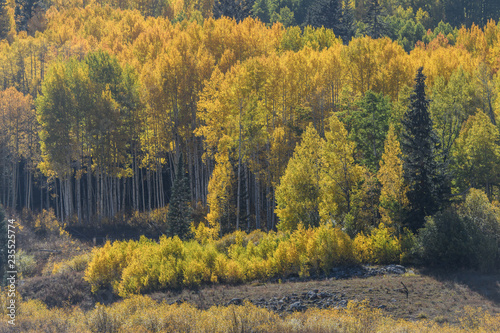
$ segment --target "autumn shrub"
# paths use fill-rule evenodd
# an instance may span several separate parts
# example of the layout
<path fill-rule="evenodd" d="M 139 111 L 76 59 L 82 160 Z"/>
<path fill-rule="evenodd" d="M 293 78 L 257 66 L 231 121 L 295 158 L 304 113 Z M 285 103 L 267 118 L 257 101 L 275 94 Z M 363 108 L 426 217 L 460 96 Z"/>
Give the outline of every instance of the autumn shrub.
<path fill-rule="evenodd" d="M 124 268 L 128 265 L 129 260 L 131 257 L 130 255 L 138 245 L 138 242 L 132 241 L 127 242 L 118 241 L 111 244 L 108 240 L 103 247 L 94 249 L 92 253 L 92 259 L 85 271 L 85 279 L 91 284 L 93 293 L 94 292 L 103 287 L 112 287 L 116 290 Z"/>
<path fill-rule="evenodd" d="M 94 292 L 100 288 L 112 287 L 113 291 L 123 297 L 130 295 L 158 290 L 182 288 L 184 287 L 195 288 L 205 284 L 220 283 L 243 283 L 255 280 L 266 280 L 270 278 L 284 278 L 292 276 L 304 277 L 321 274 L 328 274 L 335 267 L 356 264 L 360 262 L 377 263 L 399 262 L 401 248 L 398 240 L 391 233 L 389 229 L 382 225 L 372 231 L 369 236 L 360 235 L 354 241 L 340 228 L 325 224 L 315 228 L 305 228 L 300 225 L 294 232 L 253 232 L 249 234 L 239 231 L 218 240 L 207 238 L 202 241 L 195 240 L 181 241 L 178 237 L 170 238 L 162 236 L 158 242 L 143 237 L 138 241 L 107 243 L 101 248 L 93 251 L 93 258 L 86 269 L 85 278 L 91 285 Z"/>
<path fill-rule="evenodd" d="M 98 304 L 92 309 L 85 312 L 78 308 L 56 309 L 49 309 L 40 301 L 20 301 L 15 326 L 10 328 L 5 320 L 0 321 L 0 332 L 21 332 L 25 333 L 52 332 L 88 333 L 93 332 L 253 332 L 271 333 L 292 332 L 302 333 L 345 332 L 425 332 L 454 333 L 477 332 L 498 332 L 500 328 L 500 315 L 488 313 L 480 308 L 466 307 L 460 315 L 456 324 L 440 323 L 424 318 L 416 320 L 395 319 L 384 314 L 383 310 L 370 308 L 367 301 L 349 301 L 346 308 L 334 309 L 323 309 L 311 308 L 305 311 L 281 315 L 246 302 L 241 306 L 214 306 L 206 310 L 201 310 L 187 303 L 170 305 L 164 302 L 159 303 L 146 296 L 133 296 L 107 306 Z"/>
<path fill-rule="evenodd" d="M 399 263 L 401 255 L 401 246 L 399 241 L 390 229 L 382 223 L 378 227 L 373 229 L 369 235 L 365 235 L 361 233 L 356 236 L 354 240 L 355 251 L 359 260 L 364 263 L 386 264 L 389 263 Z"/>
<path fill-rule="evenodd" d="M 306 235 L 307 243 L 305 258 L 306 257 L 312 274 L 322 272 L 327 273 L 333 268 L 339 266 L 356 264 L 355 251 L 354 245 L 350 237 L 340 229 L 327 225 L 323 225 L 313 230 L 312 235 Z"/>
<path fill-rule="evenodd" d="M 70 259 L 59 262 L 53 264 L 52 269 L 52 274 L 57 274 L 70 272 L 74 271 L 75 272 L 83 272 L 87 268 L 88 264 L 92 258 L 90 253 L 83 253 L 85 254 L 78 255 Z"/>
<path fill-rule="evenodd" d="M 36 262 L 34 255 L 28 253 L 21 249 L 19 249 L 16 254 L 16 266 L 18 273 L 20 277 L 25 278 L 33 276 L 35 274 Z"/>
<path fill-rule="evenodd" d="M 419 251 L 424 264 L 435 266 L 458 268 L 471 268 L 483 270 L 491 270 L 498 264 L 500 231 L 500 212 L 497 207 L 491 204 L 484 192 L 472 188 L 464 201 L 461 205 L 451 207 L 446 210 L 428 218 L 423 229 L 421 229 L 419 236 Z"/>
<path fill-rule="evenodd" d="M 37 214 L 33 219 L 34 221 L 32 226 L 36 233 L 43 235 L 50 234 L 59 234 L 63 231 L 64 225 L 60 223 L 55 214 L 53 209 L 45 210 L 44 208 L 41 213 Z"/>

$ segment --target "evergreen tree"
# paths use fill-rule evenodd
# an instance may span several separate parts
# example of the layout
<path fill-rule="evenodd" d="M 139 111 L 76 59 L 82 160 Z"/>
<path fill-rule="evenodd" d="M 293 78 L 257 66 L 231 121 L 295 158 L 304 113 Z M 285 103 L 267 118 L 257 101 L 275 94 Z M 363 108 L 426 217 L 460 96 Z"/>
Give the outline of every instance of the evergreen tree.
<path fill-rule="evenodd" d="M 369 6 L 366 17 L 366 22 L 368 30 L 366 34 L 375 39 L 384 36 L 386 29 L 384 19 L 383 21 L 384 16 L 383 9 L 378 0 L 371 0 Z"/>
<path fill-rule="evenodd" d="M 410 105 L 402 121 L 403 129 L 401 146 L 403 154 L 403 164 L 405 180 L 408 187 L 407 195 L 409 202 L 409 211 L 407 215 L 406 223 L 414 232 L 422 227 L 426 216 L 432 215 L 438 211 L 449 193 L 443 163 L 439 161 L 437 151 L 439 141 L 433 129 L 432 120 L 428 111 L 429 101 L 426 97 L 425 88 L 425 78 L 422 66 L 418 71 L 415 80 L 416 84 L 410 99 Z"/>
<path fill-rule="evenodd" d="M 307 14 L 306 23 L 314 27 L 323 27 L 331 29 L 334 31 L 335 35 L 339 36 L 346 45 L 351 40 L 355 33 L 355 24 L 353 7 L 350 0 L 349 1 L 329 0 L 316 0 L 310 7 Z"/>
<path fill-rule="evenodd" d="M 348 44 L 355 35 L 356 31 L 356 25 L 354 9 L 354 5 L 351 0 L 343 1 L 342 16 L 342 28 L 340 34 L 340 36 L 345 44 Z"/>
<path fill-rule="evenodd" d="M 255 0 L 215 0 L 213 7 L 213 12 L 214 18 L 218 19 L 223 16 L 233 18 L 237 21 L 241 21 L 250 16 L 252 11 Z"/>
<path fill-rule="evenodd" d="M 15 19 L 18 32 L 19 31 L 26 31 L 28 28 L 28 23 L 32 17 L 36 14 L 38 10 L 43 10 L 44 6 L 42 1 L 38 0 L 15 0 Z"/>
<path fill-rule="evenodd" d="M 342 23 L 342 5 L 341 1 L 337 0 L 316 0 L 310 7 L 308 13 L 306 23 L 314 27 L 322 27 L 328 28 L 333 30 L 336 35 L 341 35 L 341 31 L 343 30 Z"/>
<path fill-rule="evenodd" d="M 4 39 L 7 37 L 8 33 L 10 30 L 10 19 L 8 13 L 7 3 L 6 0 L 0 0 L 0 40 Z"/>
<path fill-rule="evenodd" d="M 192 221 L 192 209 L 190 204 L 191 198 L 189 179 L 185 171 L 181 153 L 179 160 L 177 171 L 172 190 L 172 195 L 170 199 L 167 217 L 168 229 L 168 236 L 172 237 L 176 235 L 182 239 L 184 239 L 188 236 L 190 225 Z"/>

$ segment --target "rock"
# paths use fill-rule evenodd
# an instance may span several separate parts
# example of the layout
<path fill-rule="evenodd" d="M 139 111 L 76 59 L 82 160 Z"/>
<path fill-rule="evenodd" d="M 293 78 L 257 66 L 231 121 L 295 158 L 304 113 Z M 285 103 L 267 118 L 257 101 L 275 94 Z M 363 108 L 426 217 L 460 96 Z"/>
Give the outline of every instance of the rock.
<path fill-rule="evenodd" d="M 315 300 L 319 298 L 316 291 L 308 291 L 306 295 L 309 300 Z"/>
<path fill-rule="evenodd" d="M 234 298 L 230 300 L 227 304 L 228 305 L 241 305 L 243 304 L 243 300 L 239 298 Z"/>
<path fill-rule="evenodd" d="M 405 267 L 400 265 L 389 265 L 384 269 L 388 272 L 386 273 L 397 274 L 399 274 L 400 275 L 405 273 L 406 271 Z"/>
<path fill-rule="evenodd" d="M 339 300 L 338 306 L 343 308 L 347 307 L 347 305 L 348 301 L 346 300 L 341 300 L 340 302 Z"/>
<path fill-rule="evenodd" d="M 318 296 L 323 299 L 326 298 L 330 297 L 331 295 L 327 292 L 322 291 L 322 292 L 319 293 Z"/>
<path fill-rule="evenodd" d="M 378 309 L 385 309 L 386 307 L 386 305 L 380 305 L 379 304 Z"/>
<path fill-rule="evenodd" d="M 304 307 L 300 301 L 297 301 L 290 305 L 289 310 L 290 311 L 301 311 Z"/>

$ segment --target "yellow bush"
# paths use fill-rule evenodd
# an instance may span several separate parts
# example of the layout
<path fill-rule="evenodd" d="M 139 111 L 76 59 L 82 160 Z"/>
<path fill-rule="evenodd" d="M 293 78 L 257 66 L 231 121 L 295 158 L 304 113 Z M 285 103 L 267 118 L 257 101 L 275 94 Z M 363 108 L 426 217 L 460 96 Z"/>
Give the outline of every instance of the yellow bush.
<path fill-rule="evenodd" d="M 311 268 L 313 272 L 317 272 L 320 270 L 326 273 L 337 266 L 352 264 L 356 262 L 353 243 L 349 236 L 339 228 L 334 228 L 329 225 L 323 225 L 313 230 L 314 232 L 309 239 L 307 250 L 307 257 L 310 262 Z"/>
<path fill-rule="evenodd" d="M 36 232 L 41 233 L 50 233 L 58 235 L 68 234 L 64 230 L 65 225 L 61 224 L 55 215 L 53 208 L 48 210 L 43 209 L 42 212 L 36 215 L 34 221 L 34 228 Z"/>
<path fill-rule="evenodd" d="M 92 257 L 90 253 L 83 253 L 85 254 L 78 255 L 68 260 L 57 263 L 54 263 L 51 274 L 55 274 L 64 273 L 73 271 L 80 272 L 85 271 Z"/>
<path fill-rule="evenodd" d="M 397 320 L 385 315 L 383 311 L 370 308 L 366 302 L 349 302 L 345 309 L 320 309 L 312 308 L 305 311 L 281 316 L 264 308 L 258 307 L 247 302 L 242 306 L 214 306 L 207 310 L 200 310 L 187 303 L 169 305 L 164 302 L 160 304 L 146 296 L 133 296 L 108 306 L 97 304 L 95 308 L 85 313 L 78 308 L 59 309 L 55 308 L 49 310 L 42 302 L 32 300 L 25 302 L 19 300 L 15 325 L 27 333 L 44 332 L 69 332 L 74 333 L 107 332 L 253 332 L 271 333 L 292 332 L 426 332 L 453 333 L 478 332 L 498 332 L 500 328 L 500 315 L 487 313 L 479 308 L 465 308 L 458 324 L 441 324 L 425 319 L 415 321 Z M 0 322 L 0 331 L 11 331 L 6 320 Z"/>
<path fill-rule="evenodd" d="M 364 263 L 386 264 L 389 263 L 399 263 L 401 255 L 401 247 L 398 239 L 393 234 L 390 229 L 386 227 L 383 223 L 381 223 L 377 228 L 373 229 L 370 235 L 366 236 L 362 233 L 358 234 L 354 240 L 355 251 L 359 260 Z"/>
<path fill-rule="evenodd" d="M 97 291 L 99 288 L 111 286 L 116 290 L 118 282 L 121 277 L 123 270 L 128 264 L 131 252 L 138 246 L 137 242 L 132 241 L 126 242 L 115 242 L 112 244 L 108 241 L 103 247 L 94 249 L 92 252 L 92 258 L 85 272 L 85 280 L 90 283 L 93 292 Z"/>
<path fill-rule="evenodd" d="M 343 231 L 330 225 L 322 225 L 316 228 L 305 229 L 301 226 L 293 232 L 268 233 L 254 232 L 250 234 L 240 231 L 227 235 L 218 241 L 207 237 L 203 242 L 192 240 L 183 242 L 178 237 L 168 238 L 164 236 L 157 242 L 142 238 L 138 241 L 107 243 L 101 248 L 93 250 L 92 259 L 85 272 L 85 279 L 90 283 L 94 292 L 100 288 L 110 286 L 120 295 L 124 297 L 129 295 L 169 288 L 197 287 L 203 284 L 218 283 L 240 283 L 255 280 L 264 280 L 271 277 L 308 276 L 312 274 L 327 273 L 337 266 L 353 264 L 359 262 L 384 263 L 397 261 L 401 253 L 399 241 L 393 236 L 388 228 L 381 224 L 368 236 L 358 235 L 354 241 Z"/>

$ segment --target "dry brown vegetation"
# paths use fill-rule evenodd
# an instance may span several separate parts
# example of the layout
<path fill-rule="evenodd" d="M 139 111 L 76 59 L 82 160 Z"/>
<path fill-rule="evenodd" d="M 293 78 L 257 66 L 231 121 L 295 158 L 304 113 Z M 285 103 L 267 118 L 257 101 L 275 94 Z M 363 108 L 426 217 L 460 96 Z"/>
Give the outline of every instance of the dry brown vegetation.
<path fill-rule="evenodd" d="M 147 296 L 135 296 L 121 300 L 108 291 L 102 291 L 95 295 L 90 292 L 90 285 L 83 280 L 83 270 L 89 261 L 84 258 L 92 246 L 58 233 L 39 235 L 27 225 L 19 234 L 25 256 L 32 256 L 36 269 L 30 274 L 23 277 L 18 290 L 23 300 L 18 309 L 16 332 L 238 332 L 245 331 L 268 332 L 361 332 L 420 331 L 425 332 L 498 331 L 500 323 L 500 277 L 499 273 L 481 274 L 471 271 L 454 272 L 413 268 L 407 268 L 407 273 L 402 275 L 387 274 L 361 278 L 338 279 L 332 278 L 303 279 L 291 278 L 269 282 L 256 281 L 241 285 L 211 284 L 195 289 L 173 290 L 153 293 Z M 329 293 L 337 302 L 327 309 L 317 309 L 318 304 L 304 299 L 303 295 L 312 290 Z M 282 311 L 272 311 L 271 300 L 294 296 L 303 300 L 304 310 L 296 312 L 289 311 L 290 301 Z M 225 306 L 235 298 L 243 300 L 244 306 Z M 0 325 L 0 332 L 12 332 L 3 321 Z M 402 288 L 402 281 L 408 289 L 408 299 Z"/>

